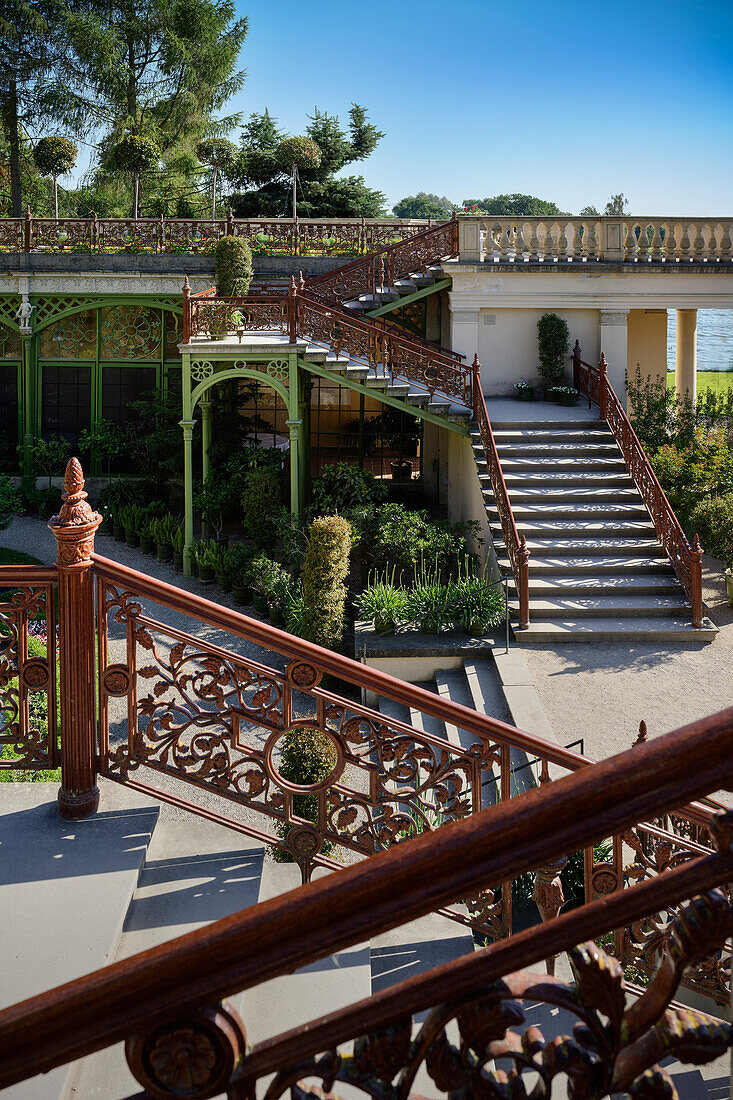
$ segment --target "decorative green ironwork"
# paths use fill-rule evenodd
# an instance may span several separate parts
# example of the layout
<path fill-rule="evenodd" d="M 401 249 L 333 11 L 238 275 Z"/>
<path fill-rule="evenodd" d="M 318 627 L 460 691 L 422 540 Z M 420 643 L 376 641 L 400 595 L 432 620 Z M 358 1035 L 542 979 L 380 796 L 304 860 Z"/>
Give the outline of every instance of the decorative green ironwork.
<path fill-rule="evenodd" d="M 63 319 L 45 328 L 40 336 L 40 354 L 42 359 L 69 359 L 80 360 L 95 359 L 97 350 L 97 318 L 94 310 L 88 310 Z"/>
<path fill-rule="evenodd" d="M 145 361 L 155 360 L 160 357 L 161 343 L 161 309 L 136 305 L 122 305 L 111 307 L 104 307 L 100 312 L 101 356 L 103 359 Z"/>
<path fill-rule="evenodd" d="M 281 381 L 288 385 L 290 366 L 287 359 L 277 359 L 269 362 L 266 366 L 266 371 L 268 375 L 273 378 Z"/>
<path fill-rule="evenodd" d="M 21 357 L 22 351 L 22 342 L 17 332 L 14 332 L 3 324 L 0 324 L 0 358 L 5 359 L 17 359 Z"/>
<path fill-rule="evenodd" d="M 203 361 L 197 360 L 191 363 L 190 372 L 192 379 L 197 382 L 202 382 L 210 378 L 214 372 L 214 367 L 212 363 L 208 361 Z"/>

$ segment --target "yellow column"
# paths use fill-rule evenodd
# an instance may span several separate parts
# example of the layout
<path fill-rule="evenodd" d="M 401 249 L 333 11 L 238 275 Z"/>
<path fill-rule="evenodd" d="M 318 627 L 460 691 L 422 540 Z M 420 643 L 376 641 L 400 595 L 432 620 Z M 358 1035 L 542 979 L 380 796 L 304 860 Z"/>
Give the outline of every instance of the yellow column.
<path fill-rule="evenodd" d="M 696 397 L 696 363 L 697 341 L 697 309 L 676 309 L 676 350 L 675 373 L 675 388 L 678 395 L 683 396 L 687 393 L 690 399 L 695 403 Z"/>

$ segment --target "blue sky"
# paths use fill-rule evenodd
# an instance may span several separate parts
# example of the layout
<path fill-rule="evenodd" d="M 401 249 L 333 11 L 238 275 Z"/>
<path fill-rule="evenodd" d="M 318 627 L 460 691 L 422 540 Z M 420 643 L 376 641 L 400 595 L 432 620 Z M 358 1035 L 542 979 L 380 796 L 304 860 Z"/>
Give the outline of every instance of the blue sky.
<path fill-rule="evenodd" d="M 543 3 L 527 0 L 501 4 L 476 0 L 403 0 L 388 6 L 329 0 L 236 0 L 241 13 L 249 15 L 250 29 L 242 56 L 248 79 L 229 109 L 261 112 L 267 106 L 289 132 L 301 133 L 314 105 L 345 118 L 352 100 L 364 104 L 386 137 L 369 160 L 346 171 L 363 173 L 367 183 L 385 192 L 390 206 L 402 196 L 422 190 L 446 194 L 455 201 L 513 191 L 537 194 L 574 213 L 588 203 L 601 208 L 610 193 L 624 191 L 635 214 L 730 215 L 733 172 L 733 62 L 729 48 L 733 31 L 733 4 L 687 0 Z"/>

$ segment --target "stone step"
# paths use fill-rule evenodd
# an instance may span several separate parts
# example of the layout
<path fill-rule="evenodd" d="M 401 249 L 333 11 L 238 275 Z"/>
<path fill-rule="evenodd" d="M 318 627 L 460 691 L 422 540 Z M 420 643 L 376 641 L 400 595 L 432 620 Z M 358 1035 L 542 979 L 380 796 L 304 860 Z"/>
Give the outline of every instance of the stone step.
<path fill-rule="evenodd" d="M 613 521 L 630 521 L 651 522 L 649 512 L 642 502 L 592 502 L 588 500 L 577 502 L 558 501 L 554 502 L 533 502 L 516 501 L 513 491 L 510 495 L 512 511 L 516 521 L 524 520 L 541 522 L 553 520 L 566 521 L 586 520 Z M 487 514 L 494 520 L 498 517 L 498 512 L 493 502 L 493 495 L 485 491 L 484 498 L 489 497 L 491 502 L 486 505 Z"/>
<path fill-rule="evenodd" d="M 693 628 L 689 617 L 620 618 L 600 616 L 596 618 L 568 618 L 563 620 L 531 622 L 527 629 L 515 634 L 522 645 L 531 644 L 586 643 L 590 640 L 597 642 L 665 642 L 706 643 L 712 641 L 718 632 L 717 627 L 707 618 L 703 620 L 703 627 L 699 629 Z"/>
<path fill-rule="evenodd" d="M 569 573 L 558 576 L 537 574 L 531 567 L 529 582 L 530 598 L 546 596 L 553 597 L 567 595 L 573 597 L 585 595 L 612 595 L 616 593 L 625 595 L 681 595 L 684 599 L 684 590 L 673 573 L 647 574 L 622 573 L 618 574 L 585 575 L 576 573 Z"/>
<path fill-rule="evenodd" d="M 570 595 L 540 596 L 532 595 L 530 603 L 530 621 L 596 618 L 625 618 L 633 616 L 640 620 L 667 617 L 675 618 L 684 617 L 690 609 L 685 595 L 629 595 L 625 593 L 609 593 L 600 592 L 591 596 Z M 518 610 L 518 606 L 510 601 L 513 610 Z"/>
<path fill-rule="evenodd" d="M 535 539 L 565 538 L 578 539 L 603 539 L 638 535 L 642 537 L 654 535 L 655 529 L 650 519 L 642 520 L 617 520 L 613 518 L 605 521 L 595 519 L 583 520 L 521 520 L 516 523 L 518 534 Z"/>
<path fill-rule="evenodd" d="M 647 555 L 660 559 L 665 556 L 663 547 L 654 538 L 606 537 L 593 539 L 580 537 L 546 538 L 527 536 L 526 543 L 534 562 L 536 553 L 537 557 L 550 557 L 562 558 L 564 554 L 575 560 L 581 555 L 585 556 L 614 557 L 631 556 L 635 557 Z M 497 551 L 503 548 L 503 540 L 498 536 L 495 540 Z"/>
<path fill-rule="evenodd" d="M 612 433 L 606 428 L 595 427 L 587 430 L 560 429 L 556 430 L 544 428 L 505 430 L 497 430 L 492 428 L 497 447 L 514 447 L 518 445 L 529 446 L 547 446 L 566 445 L 579 446 L 616 444 Z"/>
<path fill-rule="evenodd" d="M 592 430 L 604 430 L 606 423 L 597 418 L 591 419 L 570 418 L 563 420 L 559 419 L 531 420 L 491 420 L 492 431 L 555 430 L 561 431 L 565 430 L 576 431 L 585 429 Z"/>
<path fill-rule="evenodd" d="M 415 729 L 439 738 L 444 739 L 448 738 L 445 726 L 442 720 L 431 715 L 427 714 L 416 708 L 411 707 L 409 710 L 410 718 L 409 722 Z M 437 692 L 435 681 L 418 681 L 415 685 L 432 692 Z"/>
<path fill-rule="evenodd" d="M 574 478 L 585 474 L 597 477 L 604 474 L 627 475 L 626 467 L 618 451 L 615 456 L 606 457 L 594 456 L 586 458 L 579 456 L 573 458 L 554 456 L 550 465 L 549 457 L 509 455 L 500 457 L 501 468 L 505 474 L 516 473 L 523 477 L 538 473 L 552 474 L 554 478 L 563 473 L 568 473 Z M 483 449 L 481 449 L 479 458 L 483 459 Z"/>
<path fill-rule="evenodd" d="M 506 693 L 498 676 L 493 662 L 477 659 L 463 660 L 463 666 L 474 709 L 481 713 L 494 717 L 505 716 L 502 720 L 513 722 L 513 717 L 508 708 Z M 515 795 L 535 785 L 535 777 L 532 768 L 526 766 L 529 762 L 526 753 L 515 746 L 510 746 L 509 752 L 511 769 L 517 773 L 513 778 Z M 497 784 L 494 780 L 492 788 L 487 791 L 485 780 L 482 787 L 484 795 L 489 794 L 498 800 L 499 796 Z"/>
<path fill-rule="evenodd" d="M 536 486 L 521 488 L 522 482 L 517 480 L 506 486 L 516 515 L 516 505 L 548 507 L 555 504 L 563 506 L 584 505 L 586 501 L 590 507 L 598 507 L 608 505 L 641 505 L 641 499 L 636 487 L 613 487 L 578 485 L 567 485 L 563 487 L 546 487 Z M 480 476 L 482 484 L 490 481 L 489 474 Z"/>
<path fill-rule="evenodd" d="M 669 559 L 664 555 L 656 556 L 652 553 L 636 556 L 608 556 L 588 554 L 574 555 L 570 552 L 565 556 L 552 554 L 551 550 L 542 555 L 539 551 L 530 558 L 530 574 L 534 576 L 557 576 L 579 574 L 596 576 L 615 575 L 622 571 L 624 575 L 652 575 L 667 574 L 674 575 Z M 498 558 L 499 567 L 505 572 L 512 573 L 507 557 Z"/>
<path fill-rule="evenodd" d="M 544 444 L 497 444 L 497 449 L 500 459 L 541 458 L 561 458 L 581 460 L 600 458 L 621 458 L 621 453 L 615 443 L 579 444 L 548 443 Z"/>
<path fill-rule="evenodd" d="M 570 470 L 566 469 L 532 470 L 523 471 L 510 469 L 504 464 L 502 468 L 507 486 L 525 487 L 529 490 L 567 491 L 572 492 L 575 487 L 592 491 L 617 488 L 637 490 L 632 479 L 623 469 L 617 472 L 610 472 L 603 470 Z"/>

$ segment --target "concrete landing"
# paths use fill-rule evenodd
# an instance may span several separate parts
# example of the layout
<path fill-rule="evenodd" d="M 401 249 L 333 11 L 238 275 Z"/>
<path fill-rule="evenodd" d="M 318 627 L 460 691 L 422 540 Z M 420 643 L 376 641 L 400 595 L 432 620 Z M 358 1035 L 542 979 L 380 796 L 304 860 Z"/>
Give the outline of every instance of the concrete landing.
<path fill-rule="evenodd" d="M 158 804 L 132 791 L 102 780 L 102 809 L 94 817 L 80 822 L 63 822 L 56 810 L 57 785 L 48 783 L 10 783 L 0 786 L 0 909 L 4 925 L 3 980 L 0 989 L 0 1007 L 6 1007 L 100 968 L 113 960 L 127 912 L 158 815 Z M 51 1073 L 3 1090 L 3 1100 L 43 1100 L 60 1097 L 69 1067 L 61 1067 Z"/>

